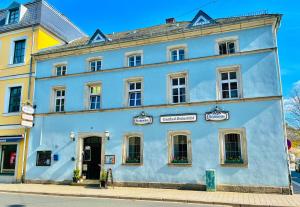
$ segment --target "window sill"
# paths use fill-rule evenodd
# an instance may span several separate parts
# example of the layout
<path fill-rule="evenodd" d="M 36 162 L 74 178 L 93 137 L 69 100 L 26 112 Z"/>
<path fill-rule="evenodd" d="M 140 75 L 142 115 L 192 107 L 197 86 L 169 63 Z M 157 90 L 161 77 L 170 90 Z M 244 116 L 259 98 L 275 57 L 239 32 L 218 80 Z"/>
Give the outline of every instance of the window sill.
<path fill-rule="evenodd" d="M 19 63 L 15 64 L 10 64 L 7 66 L 12 67 L 17 67 L 24 66 L 26 64 L 24 63 Z"/>
<path fill-rule="evenodd" d="M 241 168 L 247 168 L 248 167 L 248 163 L 221 163 L 221 166 L 224 167 Z"/>
<path fill-rule="evenodd" d="M 0 176 L 14 176 L 14 173 L 0 173 Z"/>
<path fill-rule="evenodd" d="M 20 112 L 12 112 L 10 113 L 2 113 L 2 116 L 6 117 L 13 116 L 20 116 Z"/>
<path fill-rule="evenodd" d="M 142 163 L 124 163 L 121 165 L 128 166 L 141 166 L 144 164 Z"/>
<path fill-rule="evenodd" d="M 192 163 L 169 163 L 167 164 L 171 167 L 192 167 Z"/>

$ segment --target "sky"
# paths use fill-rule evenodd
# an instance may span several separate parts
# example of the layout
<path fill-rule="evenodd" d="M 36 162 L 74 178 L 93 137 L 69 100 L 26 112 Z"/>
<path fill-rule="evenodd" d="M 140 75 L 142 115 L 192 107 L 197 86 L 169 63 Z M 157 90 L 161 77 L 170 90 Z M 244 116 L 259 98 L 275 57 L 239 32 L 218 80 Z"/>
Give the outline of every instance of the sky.
<path fill-rule="evenodd" d="M 46 0 L 53 6 L 66 16 L 87 34 L 92 35 L 95 31 L 98 28 L 105 33 L 124 31 L 156 25 L 164 23 L 166 18 L 175 17 L 177 21 L 192 20 L 200 8 L 213 18 L 226 17 L 244 15 L 255 12 L 266 10 L 270 13 L 279 13 L 284 15 L 281 24 L 278 35 L 279 59 L 281 67 L 281 73 L 284 98 L 288 99 L 292 94 L 293 89 L 300 86 L 300 56 L 298 44 L 300 48 L 300 0 L 183 0 L 133 0 L 129 1 L 119 0 L 109 0 L 105 1 L 101 0 Z M 14 0 L 0 0 L 0 8 L 4 8 L 10 4 Z M 28 2 L 28 0 L 19 0 L 20 3 Z"/>

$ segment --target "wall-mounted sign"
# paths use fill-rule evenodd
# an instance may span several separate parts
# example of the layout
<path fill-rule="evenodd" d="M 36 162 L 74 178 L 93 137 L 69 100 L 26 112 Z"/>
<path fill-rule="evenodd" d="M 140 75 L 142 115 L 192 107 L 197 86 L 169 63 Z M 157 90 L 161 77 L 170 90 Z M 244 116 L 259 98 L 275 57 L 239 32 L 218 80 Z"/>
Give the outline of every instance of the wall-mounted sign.
<path fill-rule="evenodd" d="M 164 115 L 160 116 L 160 122 L 163 123 L 168 123 L 185 122 L 193 122 L 197 121 L 197 114 L 181 114 L 177 115 Z"/>
<path fill-rule="evenodd" d="M 228 120 L 229 118 L 229 112 L 227 111 L 223 111 L 217 107 L 212 111 L 208 112 L 205 113 L 205 120 L 208 121 L 219 121 Z"/>
<path fill-rule="evenodd" d="M 22 120 L 21 123 L 21 125 L 27 128 L 32 128 L 33 126 L 33 122 L 31 121 Z"/>
<path fill-rule="evenodd" d="M 32 114 L 30 115 L 34 114 L 34 110 L 35 111 L 33 107 L 29 105 L 25 105 L 23 106 L 22 107 L 22 112 L 28 114 Z"/>
<path fill-rule="evenodd" d="M 33 121 L 33 115 L 26 114 L 22 114 L 22 119 L 24 120 Z"/>
<path fill-rule="evenodd" d="M 141 112 L 141 114 L 139 115 L 134 117 L 133 119 L 133 123 L 136 125 L 143 125 L 152 124 L 153 122 L 153 117 L 145 114 L 145 112 Z"/>
<path fill-rule="evenodd" d="M 25 127 L 26 128 L 32 128 L 34 124 L 33 123 L 33 119 L 34 119 L 33 115 L 35 111 L 33 107 L 29 105 L 25 105 L 23 106 L 22 107 L 22 112 L 21 119 L 22 117 L 21 125 Z"/>
<path fill-rule="evenodd" d="M 105 164 L 115 164 L 115 155 L 105 155 Z"/>

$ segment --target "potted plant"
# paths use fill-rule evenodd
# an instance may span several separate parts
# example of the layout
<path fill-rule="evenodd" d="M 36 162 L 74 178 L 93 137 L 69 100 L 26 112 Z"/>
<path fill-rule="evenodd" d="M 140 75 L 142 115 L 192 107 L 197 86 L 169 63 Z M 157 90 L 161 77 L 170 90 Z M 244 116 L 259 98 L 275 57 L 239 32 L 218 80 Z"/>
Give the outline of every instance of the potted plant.
<path fill-rule="evenodd" d="M 80 170 L 79 169 L 75 169 L 73 172 L 73 181 L 74 183 L 78 183 L 80 179 Z"/>
<path fill-rule="evenodd" d="M 104 168 L 102 171 L 101 169 L 100 178 L 100 188 L 106 188 L 107 182 L 106 183 L 107 179 L 107 172 Z"/>

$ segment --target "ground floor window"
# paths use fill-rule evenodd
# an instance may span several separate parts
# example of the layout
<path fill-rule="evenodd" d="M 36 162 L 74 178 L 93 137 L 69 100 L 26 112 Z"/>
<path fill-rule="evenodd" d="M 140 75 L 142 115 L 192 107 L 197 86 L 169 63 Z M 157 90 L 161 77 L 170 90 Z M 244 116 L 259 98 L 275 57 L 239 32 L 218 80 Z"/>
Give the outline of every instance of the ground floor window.
<path fill-rule="evenodd" d="M 138 135 L 129 135 L 125 137 L 124 146 L 123 163 L 126 164 L 142 164 L 143 152 L 142 140 L 142 136 Z"/>
<path fill-rule="evenodd" d="M 9 174 L 14 175 L 16 165 L 17 153 L 17 145 L 15 144 L 13 145 L 1 145 L 1 168 L 0 170 L 1 174 Z"/>
<path fill-rule="evenodd" d="M 50 166 L 51 164 L 51 151 L 37 151 L 37 155 L 36 166 Z"/>
<path fill-rule="evenodd" d="M 220 130 L 220 142 L 221 150 L 220 148 L 221 154 L 221 164 L 247 164 L 247 150 L 246 143 L 245 130 L 243 129 L 224 129 Z"/>
<path fill-rule="evenodd" d="M 192 163 L 192 159 L 191 152 L 192 152 L 191 145 L 191 141 L 190 136 L 188 132 L 171 132 L 169 136 L 169 163 L 172 164 L 190 164 Z"/>

